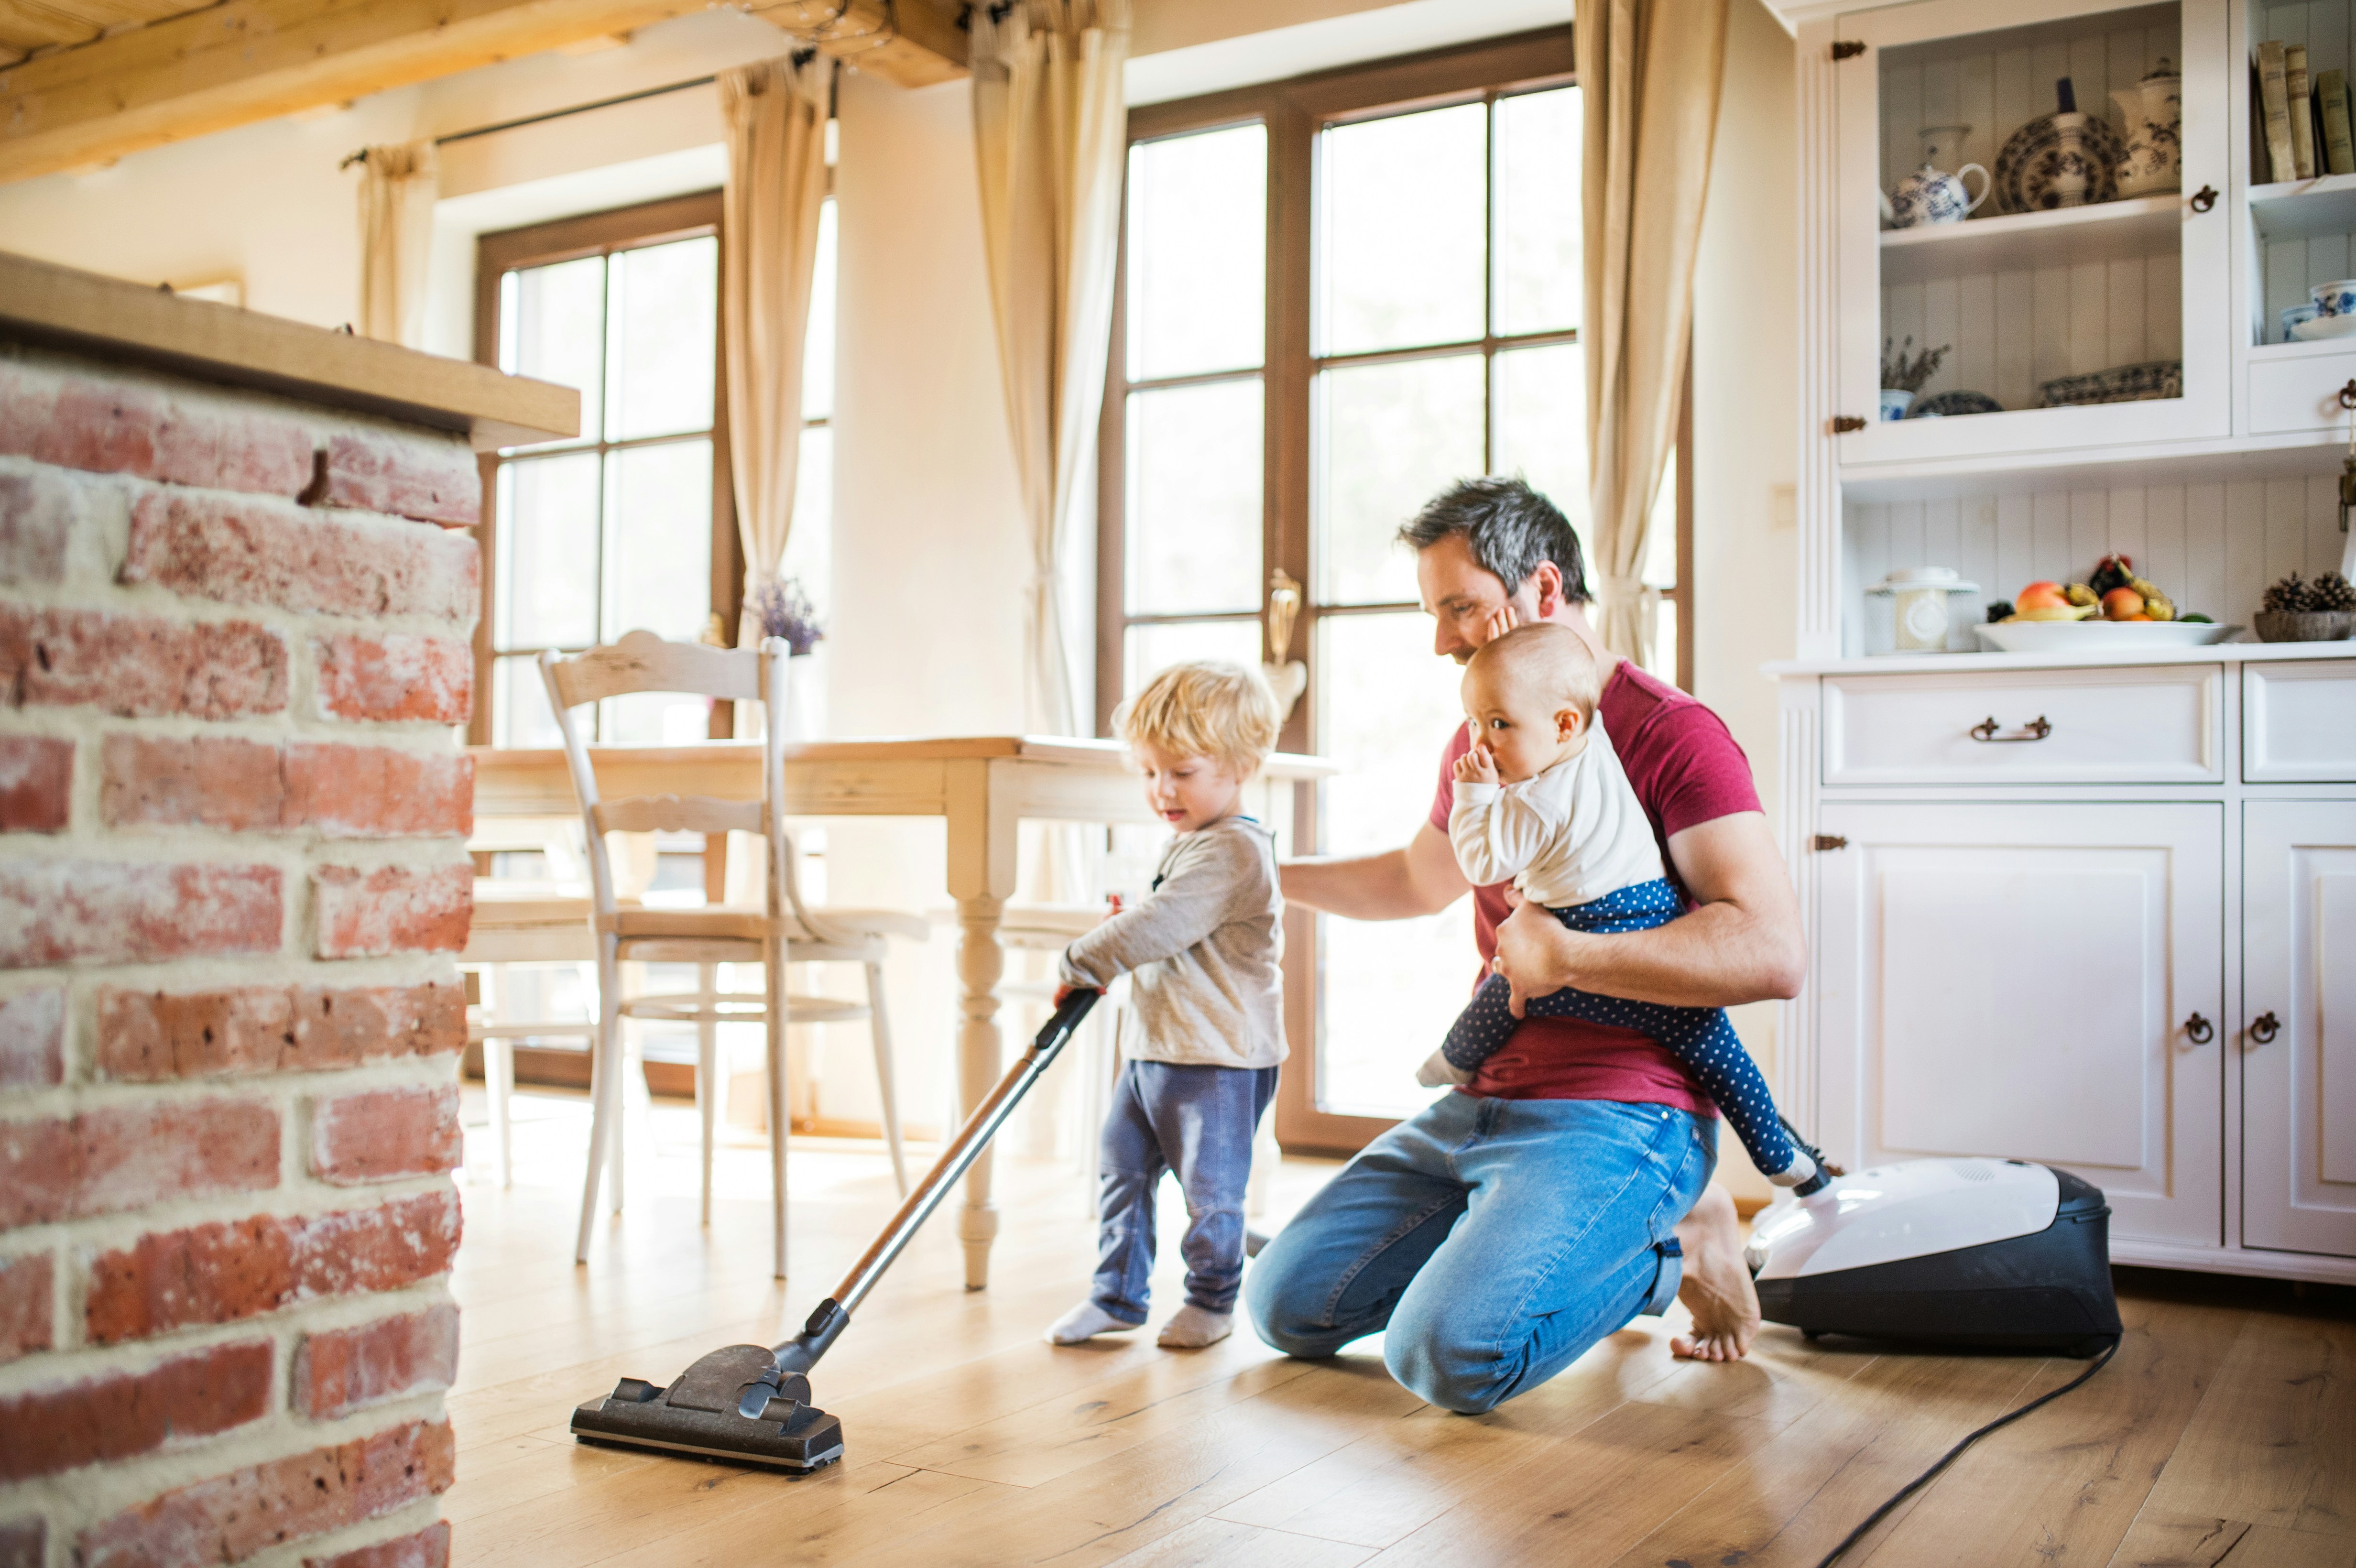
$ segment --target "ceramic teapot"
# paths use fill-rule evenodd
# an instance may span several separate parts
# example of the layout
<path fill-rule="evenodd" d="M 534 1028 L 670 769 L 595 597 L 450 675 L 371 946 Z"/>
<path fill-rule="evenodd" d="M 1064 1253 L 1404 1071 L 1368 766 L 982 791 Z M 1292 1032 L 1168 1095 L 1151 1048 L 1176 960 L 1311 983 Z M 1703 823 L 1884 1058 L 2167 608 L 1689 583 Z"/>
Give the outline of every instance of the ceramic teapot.
<path fill-rule="evenodd" d="M 2145 76 L 2133 90 L 2113 91 L 2110 96 L 2118 112 L 2125 133 L 2125 152 L 2116 165 L 2117 195 L 2126 197 L 2173 192 L 2180 188 L 2181 78 L 2164 57 L 2156 69 Z"/>
<path fill-rule="evenodd" d="M 1987 170 L 1976 164 L 1965 165 L 1954 174 L 1941 173 L 1937 165 L 1944 157 L 1951 156 L 1971 127 L 1962 125 L 1924 128 L 1920 133 L 1923 156 L 1920 170 L 1900 181 L 1889 193 L 1892 223 L 1899 228 L 1960 222 L 1987 199 L 1991 183 Z M 1965 176 L 1976 171 L 1983 181 L 1978 197 L 1971 197 Z"/>

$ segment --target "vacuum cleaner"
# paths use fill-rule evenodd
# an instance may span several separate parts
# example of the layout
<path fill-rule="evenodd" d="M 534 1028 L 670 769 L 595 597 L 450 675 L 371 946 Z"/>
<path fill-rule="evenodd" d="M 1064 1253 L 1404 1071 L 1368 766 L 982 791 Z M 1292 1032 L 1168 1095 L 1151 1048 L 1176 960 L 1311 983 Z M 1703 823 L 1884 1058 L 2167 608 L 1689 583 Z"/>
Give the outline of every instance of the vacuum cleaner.
<path fill-rule="evenodd" d="M 808 1374 L 850 1324 L 852 1313 L 1075 1033 L 1101 993 L 1081 988 L 1065 998 L 1033 1042 L 962 1126 L 937 1161 L 829 1296 L 811 1312 L 800 1334 L 775 1347 L 743 1344 L 721 1348 L 699 1359 L 668 1387 L 624 1377 L 611 1393 L 577 1406 L 571 1421 L 572 1434 L 582 1443 L 648 1449 L 758 1465 L 798 1473 L 816 1470 L 842 1458 L 843 1440 L 839 1419 L 814 1405 Z"/>

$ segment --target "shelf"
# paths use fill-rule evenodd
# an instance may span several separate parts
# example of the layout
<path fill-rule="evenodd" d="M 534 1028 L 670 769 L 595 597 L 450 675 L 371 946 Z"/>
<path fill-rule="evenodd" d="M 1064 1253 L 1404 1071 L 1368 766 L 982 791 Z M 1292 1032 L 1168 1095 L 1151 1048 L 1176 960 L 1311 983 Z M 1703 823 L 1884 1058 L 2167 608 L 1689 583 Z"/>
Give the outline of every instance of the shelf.
<path fill-rule="evenodd" d="M 1968 274 L 2126 259 L 2171 251 L 2178 245 L 2182 197 L 2173 193 L 2095 205 L 1882 231 L 1880 238 L 1882 284 L 1916 283 Z"/>
<path fill-rule="evenodd" d="M 2250 361 L 2254 365 L 2275 361 L 2342 356 L 2356 352 L 2356 333 L 2348 336 L 2254 346 L 2249 351 Z"/>
<path fill-rule="evenodd" d="M 2269 240 L 2356 232 L 2356 175 L 2339 175 L 2254 186 L 2248 196 L 2251 213 L 2260 236 Z"/>
<path fill-rule="evenodd" d="M 1930 457 L 1841 464 L 1837 474 L 1844 499 L 1864 502 L 1910 501 L 2138 485 L 2170 485 L 2321 476 L 2336 474 L 2348 443 L 2345 431 L 2319 429 L 2282 434 L 2157 441 L 2113 445 L 2070 445 L 1954 457 Z M 2073 411 L 2034 411 L 2049 416 Z"/>

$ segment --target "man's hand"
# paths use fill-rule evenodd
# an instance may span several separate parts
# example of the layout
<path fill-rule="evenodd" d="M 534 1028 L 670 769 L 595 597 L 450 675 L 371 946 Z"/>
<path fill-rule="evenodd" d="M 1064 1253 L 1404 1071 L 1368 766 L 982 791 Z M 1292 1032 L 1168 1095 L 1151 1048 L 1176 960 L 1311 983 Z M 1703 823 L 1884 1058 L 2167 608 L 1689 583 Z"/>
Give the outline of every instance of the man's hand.
<path fill-rule="evenodd" d="M 1522 624 L 1522 617 L 1509 599 L 1488 616 L 1483 625 L 1481 643 L 1484 645 Z"/>
<path fill-rule="evenodd" d="M 1452 777 L 1457 784 L 1495 784 L 1499 779 L 1494 759 L 1485 745 L 1476 741 L 1472 746 L 1455 762 Z"/>
<path fill-rule="evenodd" d="M 1495 931 L 1496 955 L 1492 965 L 1494 972 L 1505 977 L 1511 989 L 1509 1006 L 1514 1018 L 1525 1018 L 1527 1000 L 1552 994 L 1569 983 L 1560 973 L 1563 959 L 1576 950 L 1577 942 L 1590 939 L 1583 933 L 1569 931 L 1544 907 L 1508 891 L 1514 909 Z"/>

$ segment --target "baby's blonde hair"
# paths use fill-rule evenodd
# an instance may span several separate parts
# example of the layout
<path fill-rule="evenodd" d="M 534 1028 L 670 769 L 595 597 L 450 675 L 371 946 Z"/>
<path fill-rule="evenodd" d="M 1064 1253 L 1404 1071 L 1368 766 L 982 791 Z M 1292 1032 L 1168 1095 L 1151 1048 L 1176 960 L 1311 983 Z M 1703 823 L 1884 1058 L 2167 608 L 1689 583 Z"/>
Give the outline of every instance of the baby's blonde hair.
<path fill-rule="evenodd" d="M 1506 681 L 1533 689 L 1550 704 L 1565 702 L 1576 708 L 1584 720 L 1592 720 L 1601 692 L 1601 673 L 1590 650 L 1577 635 L 1559 624 L 1540 622 L 1519 626 L 1489 642 L 1475 653 L 1466 667 L 1468 677 L 1477 673 L 1487 679 Z"/>
<path fill-rule="evenodd" d="M 1173 665 L 1155 674 L 1141 692 L 1116 713 L 1115 723 L 1121 737 L 1132 746 L 1147 744 L 1177 757 L 1205 757 L 1224 764 L 1242 779 L 1254 774 L 1274 747 L 1282 723 L 1273 695 L 1258 670 L 1226 661 L 1200 660 Z"/>

